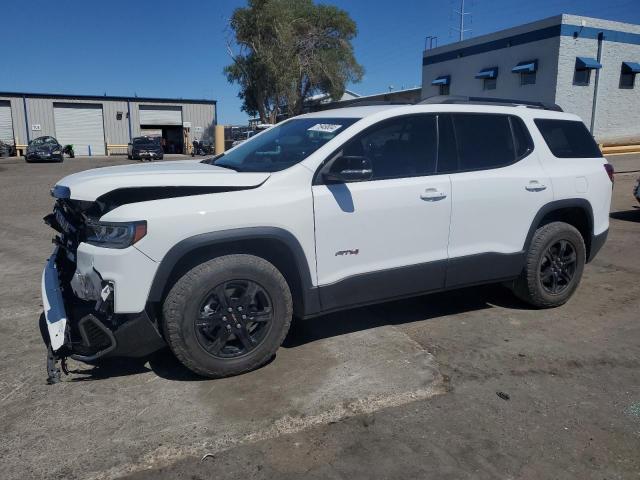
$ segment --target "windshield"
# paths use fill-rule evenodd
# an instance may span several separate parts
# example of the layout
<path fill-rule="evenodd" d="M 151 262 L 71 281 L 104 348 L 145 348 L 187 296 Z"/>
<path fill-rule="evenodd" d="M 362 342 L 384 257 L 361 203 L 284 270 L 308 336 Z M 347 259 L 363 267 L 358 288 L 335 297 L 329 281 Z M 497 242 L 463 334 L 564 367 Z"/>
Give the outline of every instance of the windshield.
<path fill-rule="evenodd" d="M 30 144 L 34 146 L 38 146 L 46 144 L 55 144 L 58 142 L 52 137 L 40 137 L 31 141 Z"/>
<path fill-rule="evenodd" d="M 133 143 L 134 145 L 149 144 L 159 144 L 159 137 L 139 137 L 133 139 Z"/>
<path fill-rule="evenodd" d="M 300 162 L 314 152 L 349 126 L 356 122 L 360 118 L 319 118 L 306 118 L 294 119 L 268 129 L 264 133 L 241 144 L 237 147 L 221 156 L 213 159 L 212 164 L 243 172 L 274 172 L 286 169 Z"/>

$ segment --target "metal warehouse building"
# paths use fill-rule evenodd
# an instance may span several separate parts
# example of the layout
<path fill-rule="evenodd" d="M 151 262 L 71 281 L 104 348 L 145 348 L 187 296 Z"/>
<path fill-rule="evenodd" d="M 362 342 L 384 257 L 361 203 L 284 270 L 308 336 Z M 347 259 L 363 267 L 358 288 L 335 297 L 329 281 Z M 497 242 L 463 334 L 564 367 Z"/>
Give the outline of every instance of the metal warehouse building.
<path fill-rule="evenodd" d="M 640 143 L 640 88 L 635 79 L 640 70 L 640 26 L 592 18 L 564 14 L 547 19 L 425 51 L 423 58 L 423 97 L 441 94 L 494 97 L 553 102 L 559 104 L 564 110 L 579 115 L 590 129 L 599 143 L 608 144 Z"/>
<path fill-rule="evenodd" d="M 34 138 L 46 135 L 55 137 L 62 145 L 73 144 L 76 155 L 104 155 L 110 152 L 125 153 L 127 144 L 134 137 L 142 135 L 162 136 L 165 153 L 183 153 L 185 146 L 194 140 L 212 140 L 217 116 L 216 100 L 206 100 L 100 96 L 15 93 L 0 92 L 0 141 L 22 147 Z"/>

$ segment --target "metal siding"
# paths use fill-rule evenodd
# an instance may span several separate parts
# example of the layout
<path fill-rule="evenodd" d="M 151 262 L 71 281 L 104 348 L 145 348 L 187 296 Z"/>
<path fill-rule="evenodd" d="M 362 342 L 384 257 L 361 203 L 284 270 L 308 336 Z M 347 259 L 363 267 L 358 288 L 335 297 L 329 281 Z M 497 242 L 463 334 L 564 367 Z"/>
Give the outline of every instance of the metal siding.
<path fill-rule="evenodd" d="M 103 111 L 103 115 L 105 142 L 110 145 L 125 145 L 130 141 L 129 136 L 127 112 L 127 101 L 118 101 L 106 100 L 102 103 Z M 117 119 L 117 112 L 122 112 L 121 120 Z"/>
<path fill-rule="evenodd" d="M 32 139 L 42 136 L 55 136 L 55 127 L 53 113 L 53 102 L 51 99 L 35 98 L 27 98 L 26 101 L 27 107 L 29 135 L 31 139 Z M 40 130 L 33 130 L 33 125 L 40 125 Z"/>
<path fill-rule="evenodd" d="M 27 144 L 27 133 L 25 119 L 25 111 L 22 97 L 9 98 L 12 108 L 12 115 L 15 140 L 17 145 L 23 145 Z"/>
<path fill-rule="evenodd" d="M 76 155 L 105 155 L 105 142 L 103 116 L 103 108 L 102 104 L 81 104 L 65 103 L 65 104 L 54 104 L 54 112 L 56 128 L 56 138 L 62 144 L 73 144 Z"/>
<path fill-rule="evenodd" d="M 183 122 L 191 122 L 191 126 L 189 136 L 189 141 L 198 140 L 213 141 L 215 121 L 215 105 L 199 104 L 188 104 L 183 106 Z M 197 131 L 199 126 L 202 130 Z"/>
<path fill-rule="evenodd" d="M 27 131 L 27 122 L 30 139 L 45 135 L 51 135 L 55 137 L 55 127 L 53 109 L 53 103 L 83 103 L 102 104 L 105 143 L 113 145 L 121 145 L 129 142 L 129 120 L 131 124 L 131 136 L 140 136 L 139 105 L 163 105 L 161 98 L 153 101 L 154 102 L 131 99 L 129 112 L 131 119 L 127 119 L 127 99 L 105 97 L 103 101 L 99 96 L 92 100 L 87 98 L 70 96 L 62 98 L 42 96 L 43 98 L 18 95 L 4 94 L 0 99 L 11 102 L 14 135 L 17 145 L 24 145 L 28 142 Z M 215 124 L 216 106 L 210 103 L 198 103 L 194 101 L 187 101 L 183 103 L 176 101 L 167 101 L 166 104 L 175 108 L 182 107 L 182 121 L 191 122 L 194 127 L 201 126 L 203 130 L 197 138 L 207 140 L 213 137 L 213 128 Z M 41 124 L 41 131 L 35 131 L 31 130 L 32 124 Z M 123 112 L 122 120 L 117 120 L 116 116 L 118 111 Z M 24 117 L 27 113 L 28 122 Z"/>
<path fill-rule="evenodd" d="M 0 101 L 0 141 L 10 145 L 14 145 L 13 120 L 12 122 L 11 103 L 8 101 Z"/>
<path fill-rule="evenodd" d="M 153 105 L 143 105 L 139 107 L 140 125 L 158 125 L 163 126 L 167 125 L 176 126 L 182 126 L 182 107 L 169 105 L 165 106 Z"/>

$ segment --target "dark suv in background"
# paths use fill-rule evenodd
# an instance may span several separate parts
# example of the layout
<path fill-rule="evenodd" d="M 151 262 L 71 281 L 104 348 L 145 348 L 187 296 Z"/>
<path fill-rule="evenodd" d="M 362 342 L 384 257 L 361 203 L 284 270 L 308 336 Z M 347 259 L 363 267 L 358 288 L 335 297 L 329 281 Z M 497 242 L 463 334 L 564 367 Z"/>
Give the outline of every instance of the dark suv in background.
<path fill-rule="evenodd" d="M 147 160 L 151 161 L 155 159 L 162 160 L 163 158 L 163 150 L 160 141 L 160 137 L 141 136 L 133 138 L 131 143 L 128 144 L 127 155 L 128 159 Z"/>

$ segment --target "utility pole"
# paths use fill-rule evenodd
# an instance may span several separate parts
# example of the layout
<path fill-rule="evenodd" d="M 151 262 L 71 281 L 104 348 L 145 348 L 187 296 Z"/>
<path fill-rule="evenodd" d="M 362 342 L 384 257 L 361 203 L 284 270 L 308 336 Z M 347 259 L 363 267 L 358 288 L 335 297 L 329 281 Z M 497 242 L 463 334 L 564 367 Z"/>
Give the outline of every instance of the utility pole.
<path fill-rule="evenodd" d="M 463 41 L 465 32 L 471 31 L 471 29 L 465 29 L 465 15 L 471 15 L 471 12 L 465 12 L 465 0 L 461 0 L 460 6 L 460 10 L 453 11 L 459 16 L 459 28 L 452 28 L 459 33 L 459 41 Z"/>

